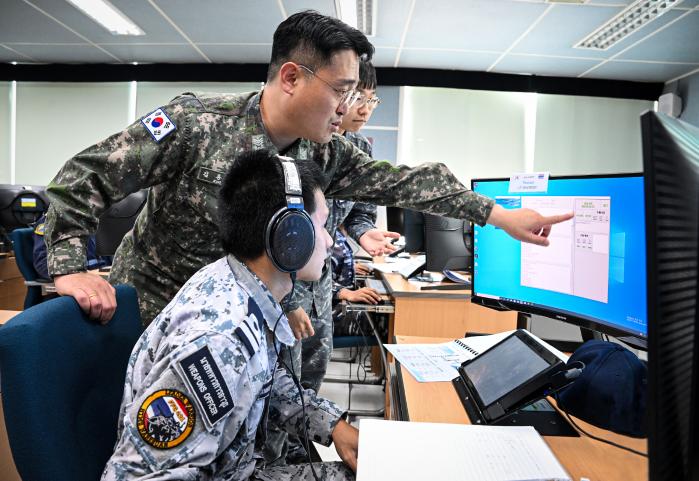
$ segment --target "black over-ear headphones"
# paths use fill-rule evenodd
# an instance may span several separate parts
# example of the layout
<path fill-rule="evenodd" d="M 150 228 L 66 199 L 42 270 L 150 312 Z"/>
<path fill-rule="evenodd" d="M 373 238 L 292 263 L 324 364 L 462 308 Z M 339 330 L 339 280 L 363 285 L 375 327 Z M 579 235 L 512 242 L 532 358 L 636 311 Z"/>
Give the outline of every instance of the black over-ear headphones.
<path fill-rule="evenodd" d="M 315 235 L 313 223 L 309 215 L 304 209 L 300 176 L 293 159 L 288 157 L 278 156 L 282 165 L 284 178 L 286 206 L 277 211 L 267 223 L 265 239 L 265 245 L 266 251 L 276 268 L 283 272 L 292 273 L 302 268 L 308 261 L 313 253 L 315 242 Z"/>

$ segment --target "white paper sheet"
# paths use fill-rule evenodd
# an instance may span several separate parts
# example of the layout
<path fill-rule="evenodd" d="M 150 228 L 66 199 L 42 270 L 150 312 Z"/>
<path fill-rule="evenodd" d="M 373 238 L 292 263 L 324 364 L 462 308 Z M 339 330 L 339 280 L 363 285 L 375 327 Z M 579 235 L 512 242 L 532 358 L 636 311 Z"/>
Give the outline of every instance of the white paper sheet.
<path fill-rule="evenodd" d="M 437 480 L 442 481 L 496 481 L 571 480 L 568 475 L 539 434 L 531 427 L 506 427 L 407 422 L 362 419 L 360 425 L 357 481 L 381 481 L 390 480 L 413 481 Z"/>
<path fill-rule="evenodd" d="M 501 333 L 484 336 L 475 336 L 439 344 L 384 344 L 387 350 L 393 354 L 403 367 L 409 371 L 418 382 L 429 382 L 450 381 L 459 375 L 457 370 L 461 363 L 472 358 L 496 344 L 515 331 L 508 331 Z"/>

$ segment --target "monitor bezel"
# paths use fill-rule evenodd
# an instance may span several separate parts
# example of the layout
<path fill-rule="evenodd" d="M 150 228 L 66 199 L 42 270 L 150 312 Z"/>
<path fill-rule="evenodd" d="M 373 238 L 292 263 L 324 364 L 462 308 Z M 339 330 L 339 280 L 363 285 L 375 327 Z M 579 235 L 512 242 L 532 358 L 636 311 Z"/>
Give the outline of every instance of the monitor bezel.
<path fill-rule="evenodd" d="M 476 289 L 476 276 L 474 267 L 475 259 L 475 249 L 471 267 L 472 277 L 472 293 L 471 302 L 496 310 L 511 310 L 527 314 L 540 315 L 588 329 L 613 336 L 630 336 L 646 342 L 648 335 L 648 322 L 646 318 L 646 334 L 635 331 L 619 328 L 608 324 L 602 319 L 580 315 L 581 314 L 555 308 L 551 306 L 532 305 L 500 299 L 478 296 Z M 644 178 L 644 174 L 640 172 L 632 172 L 628 173 L 604 174 L 574 175 L 550 176 L 548 180 L 581 180 L 605 178 Z M 475 178 L 471 180 L 471 188 L 475 193 L 474 182 L 480 182 L 509 181 L 511 178 L 499 177 L 491 178 Z M 474 247 L 475 225 L 471 233 L 471 241 Z M 644 232 L 644 241 L 646 236 Z"/>

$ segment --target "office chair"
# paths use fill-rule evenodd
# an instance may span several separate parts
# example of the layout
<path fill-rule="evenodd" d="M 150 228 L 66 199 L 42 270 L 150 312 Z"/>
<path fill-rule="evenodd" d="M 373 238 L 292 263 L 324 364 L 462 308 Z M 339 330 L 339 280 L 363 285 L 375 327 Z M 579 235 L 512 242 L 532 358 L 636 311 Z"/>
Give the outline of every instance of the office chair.
<path fill-rule="evenodd" d="M 100 256 L 113 256 L 125 235 L 132 229 L 138 215 L 146 203 L 148 191 L 146 189 L 135 192 L 113 205 L 101 215 L 95 238 L 96 242 L 96 254 Z"/>
<path fill-rule="evenodd" d="M 13 248 L 18 268 L 24 279 L 27 287 L 27 292 L 24 303 L 24 309 L 28 309 L 33 306 L 43 301 L 42 286 L 50 285 L 50 283 L 38 281 L 39 277 L 34 267 L 33 260 L 33 228 L 21 228 L 12 231 L 11 236 L 13 244 Z"/>
<path fill-rule="evenodd" d="M 135 289 L 119 285 L 116 290 L 118 307 L 112 320 L 107 325 L 101 325 L 87 319 L 73 297 L 63 297 L 46 301 L 19 314 L 0 328 L 0 387 L 10 448 L 19 474 L 24 481 L 55 481 L 98 480 L 115 446 L 119 412 L 128 360 L 133 347 L 141 334 L 142 328 Z"/>

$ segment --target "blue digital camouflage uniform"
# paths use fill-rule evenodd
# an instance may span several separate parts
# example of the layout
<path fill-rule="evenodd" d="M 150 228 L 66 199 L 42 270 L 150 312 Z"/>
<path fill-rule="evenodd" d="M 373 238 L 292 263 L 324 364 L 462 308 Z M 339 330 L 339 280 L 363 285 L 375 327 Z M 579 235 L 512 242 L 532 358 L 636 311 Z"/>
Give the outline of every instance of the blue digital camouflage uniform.
<path fill-rule="evenodd" d="M 102 476 L 102 481 L 120 481 L 134 479 L 193 480 L 313 480 L 309 465 L 266 467 L 259 449 L 264 443 L 267 422 L 282 425 L 292 433 L 303 436 L 304 421 L 299 393 L 287 371 L 277 366 L 277 350 L 295 340 L 284 315 L 274 329 L 282 310 L 264 284 L 243 264 L 228 256 L 202 268 L 182 288 L 140 338 L 129 360 L 118 428 L 118 442 Z M 343 413 L 334 403 L 317 397 L 313 390 L 304 391 L 309 439 L 329 446 L 332 432 Z M 352 480 L 355 475 L 342 463 L 315 464 L 321 479 Z"/>
<path fill-rule="evenodd" d="M 223 256 L 218 240 L 216 204 L 219 186 L 233 159 L 241 152 L 262 149 L 278 152 L 265 130 L 260 112 L 260 91 L 242 94 L 184 94 L 117 133 L 69 159 L 46 189 L 51 202 L 47 217 L 46 232 L 49 272 L 52 276 L 83 271 L 87 237 L 96 231 L 99 216 L 111 205 L 135 191 L 149 187 L 148 199 L 131 232 L 125 236 L 115 256 L 110 282 L 131 284 L 137 289 L 142 318 L 147 325 L 167 304 L 187 279 L 203 266 Z M 282 153 L 293 158 L 315 160 L 324 172 L 326 197 L 405 207 L 484 224 L 494 204 L 492 200 L 466 189 L 442 163 L 428 163 L 412 168 L 373 160 L 341 135 L 334 135 L 330 142 L 321 145 L 301 138 Z"/>
<path fill-rule="evenodd" d="M 354 289 L 355 285 L 355 280 L 354 257 L 352 250 L 346 238 L 339 229 L 335 234 L 334 242 L 330 258 L 333 283 L 332 292 L 333 290 L 333 303 L 338 301 L 337 296 L 340 290 L 344 288 Z"/>

